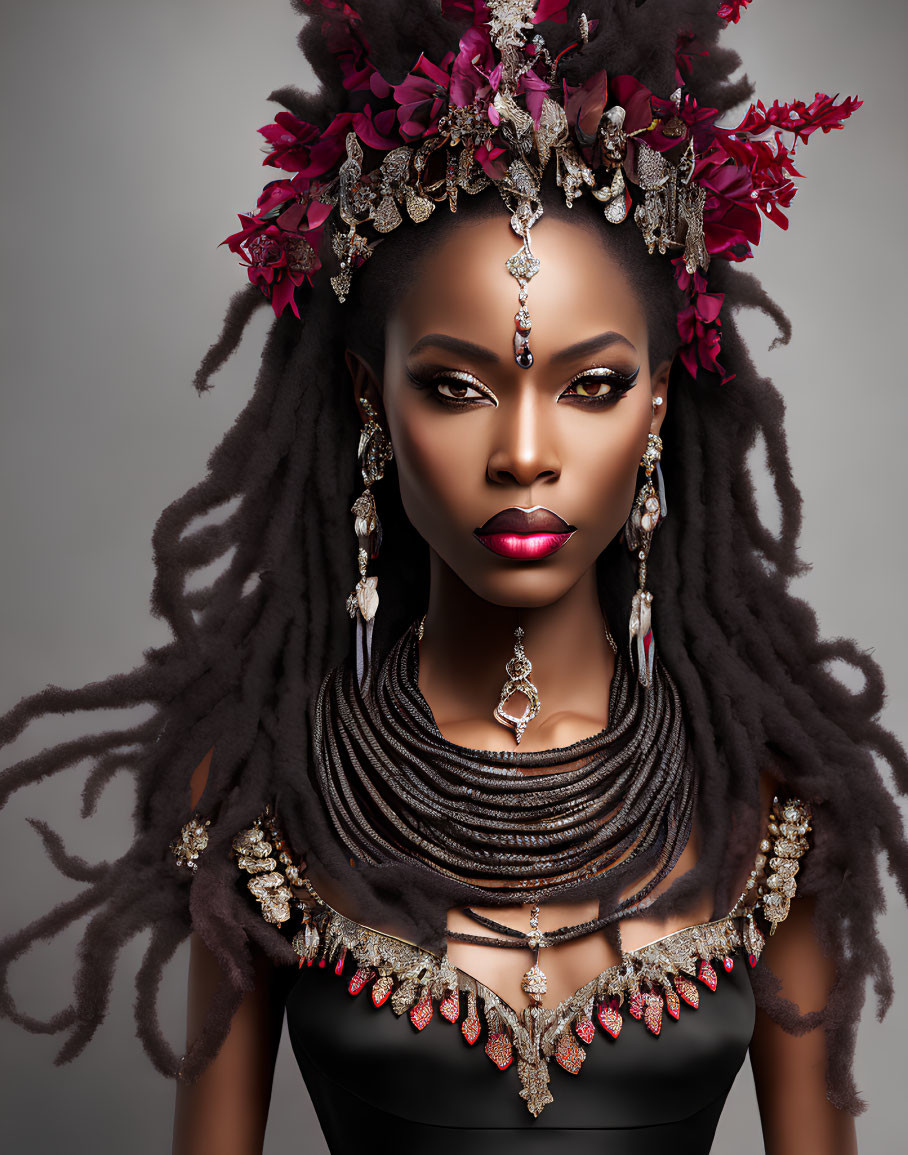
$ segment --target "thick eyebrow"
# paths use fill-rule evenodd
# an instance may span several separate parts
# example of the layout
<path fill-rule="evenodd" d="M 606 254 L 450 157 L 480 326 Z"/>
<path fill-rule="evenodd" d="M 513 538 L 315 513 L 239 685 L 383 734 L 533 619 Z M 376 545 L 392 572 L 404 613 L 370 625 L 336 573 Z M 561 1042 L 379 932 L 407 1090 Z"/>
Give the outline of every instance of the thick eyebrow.
<path fill-rule="evenodd" d="M 420 338 L 410 350 L 410 356 L 414 356 L 430 345 L 466 355 L 478 361 L 496 364 L 500 362 L 500 358 L 495 352 L 475 343 L 440 333 L 430 333 Z M 624 336 L 614 331 L 608 331 L 572 345 L 552 355 L 551 360 L 552 364 L 559 364 L 601 351 L 615 344 L 623 344 L 636 355 L 636 347 Z"/>
<path fill-rule="evenodd" d="M 601 351 L 615 344 L 622 344 L 632 351 L 636 355 L 637 351 L 634 345 L 625 337 L 621 334 L 613 331 L 608 331 L 577 343 L 552 355 L 551 362 L 557 364 L 576 359 Z"/>
<path fill-rule="evenodd" d="M 500 358 L 495 352 L 475 343 L 440 333 L 430 333 L 419 339 L 410 350 L 410 356 L 417 354 L 425 347 L 431 345 L 468 356 L 478 361 L 489 363 L 500 363 Z"/>

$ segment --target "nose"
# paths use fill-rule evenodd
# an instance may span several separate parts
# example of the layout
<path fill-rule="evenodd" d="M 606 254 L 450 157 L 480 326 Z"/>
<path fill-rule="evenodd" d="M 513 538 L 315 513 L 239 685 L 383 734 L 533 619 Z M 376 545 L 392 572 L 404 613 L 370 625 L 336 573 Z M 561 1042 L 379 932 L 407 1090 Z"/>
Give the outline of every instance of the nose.
<path fill-rule="evenodd" d="M 560 476 L 561 464 L 555 437 L 555 421 L 542 412 L 545 401 L 534 389 L 524 388 L 512 402 L 502 404 L 496 412 L 495 439 L 487 466 L 487 477 L 492 483 L 516 485 L 524 489 L 539 481 L 554 481 Z"/>

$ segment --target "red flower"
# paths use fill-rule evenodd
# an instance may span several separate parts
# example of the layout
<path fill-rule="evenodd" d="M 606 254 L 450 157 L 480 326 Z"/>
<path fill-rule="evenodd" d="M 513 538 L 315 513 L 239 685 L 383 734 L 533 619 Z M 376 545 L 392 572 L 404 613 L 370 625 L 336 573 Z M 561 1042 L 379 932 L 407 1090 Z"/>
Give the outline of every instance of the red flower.
<path fill-rule="evenodd" d="M 400 135 L 407 141 L 419 140 L 436 132 L 439 119 L 445 107 L 450 78 L 446 69 L 451 63 L 454 53 L 450 53 L 443 59 L 443 67 L 436 66 L 422 53 L 414 67 L 401 83 L 393 86 L 393 96 L 398 105 L 397 118 L 400 124 Z"/>
<path fill-rule="evenodd" d="M 257 201 L 257 211 L 255 215 L 255 219 L 261 219 L 268 215 L 274 215 L 280 206 L 286 202 L 297 197 L 297 192 L 290 180 L 276 180 L 268 183 L 264 188 Z"/>
<path fill-rule="evenodd" d="M 753 197 L 753 181 L 749 168 L 730 163 L 723 149 L 715 147 L 697 160 L 692 178 L 707 190 L 704 214 L 704 232 L 707 251 L 713 256 L 720 255 L 733 260 L 741 260 L 752 255 L 751 247 L 760 241 L 761 219 Z"/>
<path fill-rule="evenodd" d="M 806 139 L 819 128 L 825 133 L 843 127 L 843 121 L 852 115 L 864 103 L 856 98 L 846 98 L 840 104 L 835 103 L 836 98 L 818 92 L 809 107 L 802 100 L 783 104 L 777 101 L 767 109 L 760 100 L 751 106 L 740 125 L 731 132 L 735 134 L 746 132 L 755 136 L 774 128 L 793 133 L 798 137 Z"/>
<path fill-rule="evenodd" d="M 785 208 L 789 206 L 797 190 L 791 178 L 802 176 L 793 163 L 793 152 L 784 145 L 780 133 L 776 133 L 772 143 L 768 140 L 751 141 L 727 139 L 721 143 L 724 151 L 751 174 L 752 187 L 749 195 L 756 205 L 785 230 L 788 226 L 787 217 L 780 211 L 778 206 Z"/>
<path fill-rule="evenodd" d="M 682 97 L 681 105 L 678 111 L 678 118 L 682 121 L 689 131 L 689 136 L 693 141 L 696 154 L 705 152 L 715 135 L 715 122 L 719 114 L 717 109 L 706 106 L 699 106 L 695 98 L 685 92 Z"/>
<path fill-rule="evenodd" d="M 321 27 L 325 45 L 331 54 L 337 59 L 342 75 L 344 87 L 349 91 L 368 89 L 370 76 L 375 70 L 368 58 L 368 46 L 359 31 L 361 17 L 352 7 L 341 0 L 302 0 L 309 7 L 321 7 L 324 16 Z"/>
<path fill-rule="evenodd" d="M 699 366 L 718 375 L 723 385 L 734 378 L 734 374 L 728 374 L 717 359 L 721 349 L 721 322 L 719 318 L 725 295 L 694 291 L 691 304 L 679 313 L 677 319 L 678 331 L 683 343 L 679 350 L 679 356 L 684 366 L 692 377 L 696 378 Z"/>
<path fill-rule="evenodd" d="M 731 22 L 738 23 L 742 9 L 748 6 L 751 0 L 728 0 L 728 2 L 722 2 L 717 11 L 717 15 L 728 23 Z"/>
<path fill-rule="evenodd" d="M 457 53 L 451 66 L 450 87 L 451 103 L 456 107 L 465 108 L 477 101 L 488 100 L 493 89 L 489 77 L 496 64 L 494 53 L 487 27 L 473 26 L 466 31 L 460 40 Z"/>
<path fill-rule="evenodd" d="M 351 125 L 352 114 L 348 112 L 338 114 L 324 131 L 286 112 L 277 113 L 274 123 L 263 127 L 258 130 L 272 146 L 272 150 L 266 158 L 264 164 L 308 177 L 318 177 L 335 168 L 345 153 L 345 137 Z"/>
<path fill-rule="evenodd" d="M 292 198 L 284 210 L 276 214 L 273 208 L 268 211 L 275 219 L 240 214 L 239 219 L 244 228 L 222 241 L 246 263 L 248 279 L 270 298 L 275 314 L 279 316 L 289 304 L 295 315 L 300 316 L 293 291 L 305 281 L 312 282 L 313 274 L 321 267 L 318 251 L 325 222 L 331 211 L 331 206 L 317 201 L 300 202 L 298 198 Z M 275 186 L 287 186 L 288 182 L 271 182 Z M 266 198 L 264 193 L 259 206 Z"/>

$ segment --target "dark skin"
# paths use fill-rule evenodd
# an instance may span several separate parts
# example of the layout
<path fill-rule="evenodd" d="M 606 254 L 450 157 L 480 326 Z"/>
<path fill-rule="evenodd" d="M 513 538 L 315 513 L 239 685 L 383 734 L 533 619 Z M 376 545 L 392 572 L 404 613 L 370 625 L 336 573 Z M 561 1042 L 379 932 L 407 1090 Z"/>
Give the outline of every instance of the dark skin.
<path fill-rule="evenodd" d="M 428 254 L 389 321 L 382 383 L 361 366 L 354 383 L 384 413 L 396 456 L 403 503 L 409 518 L 431 549 L 430 605 L 420 655 L 420 684 L 444 734 L 460 744 L 492 749 L 515 748 L 514 736 L 493 720 L 488 704 L 496 701 L 519 621 L 544 708 L 524 732 L 521 751 L 564 746 L 604 728 L 614 655 L 606 641 L 595 584 L 595 558 L 623 526 L 634 497 L 638 465 L 650 431 L 658 432 L 667 405 L 653 406 L 654 396 L 667 397 L 668 362 L 650 372 L 645 314 L 619 267 L 583 228 L 545 217 L 533 230 L 533 246 L 542 266 L 530 287 L 534 364 L 529 371 L 516 366 L 511 345 L 518 287 L 503 264 L 516 245 L 506 222 L 494 217 L 458 229 L 455 240 Z M 532 562 L 496 556 L 476 540 L 472 531 L 502 509 L 545 505 L 578 530 L 556 554 Z M 467 338 L 480 349 L 445 349 L 432 334 Z M 449 369 L 464 372 L 476 378 L 476 386 L 436 376 Z M 595 268 L 589 278 L 575 275 L 595 246 Z M 435 375 L 434 384 L 415 388 L 410 375 L 424 382 Z"/>
<path fill-rule="evenodd" d="M 669 362 L 650 367 L 646 316 L 630 278 L 585 226 L 545 216 L 531 234 L 542 269 L 530 284 L 532 369 L 516 366 L 511 344 L 518 291 L 503 262 L 517 247 L 504 215 L 460 225 L 420 260 L 389 318 L 382 376 L 352 352 L 346 354 L 356 398 L 369 401 L 392 440 L 406 514 L 430 547 L 430 601 L 420 656 L 420 687 L 444 736 L 461 745 L 482 749 L 515 749 L 514 737 L 492 718 L 519 622 L 543 707 L 519 743 L 522 751 L 564 746 L 604 729 L 614 664 L 596 591 L 595 559 L 622 528 L 638 485 L 638 465 L 650 431 L 659 432 L 667 407 Z M 284 978 L 259 958 L 256 988 L 245 997 L 224 1047 L 194 1088 L 179 1088 L 175 1155 L 248 1155 L 261 1150 L 281 1018 L 279 992 Z M 857 1150 L 853 1120 L 826 1102 L 824 1036 L 820 1029 L 795 1039 L 758 1011 L 751 1058 L 768 1155 L 851 1155 Z M 795 899 L 788 921 L 767 945 L 764 959 L 804 1011 L 822 1006 L 835 973 L 814 937 L 809 900 Z M 534 562 L 496 556 L 477 541 L 472 531 L 501 509 L 545 505 L 578 529 L 559 552 Z M 555 1005 L 617 959 L 601 934 L 546 951 L 547 1005 Z M 518 1007 L 524 1004 L 519 982 L 531 955 L 451 942 L 450 960 Z M 634 918 L 621 923 L 622 946 L 626 951 L 718 914 L 706 895 L 668 919 Z M 190 1038 L 216 977 L 212 957 L 193 935 Z M 543 930 L 595 917 L 596 904 L 564 902 L 543 906 L 539 925 Z M 369 924 L 368 913 L 350 909 L 336 880 L 312 878 L 331 905 Z M 697 830 L 659 893 L 697 863 L 700 841 Z M 528 906 L 480 908 L 500 921 L 527 930 Z M 452 910 L 450 927 L 482 935 L 483 929 Z M 760 783 L 764 818 L 777 784 L 765 775 Z M 194 778 L 194 803 L 207 778 L 207 758 Z M 608 623 L 620 645 L 626 637 L 626 622 Z"/>

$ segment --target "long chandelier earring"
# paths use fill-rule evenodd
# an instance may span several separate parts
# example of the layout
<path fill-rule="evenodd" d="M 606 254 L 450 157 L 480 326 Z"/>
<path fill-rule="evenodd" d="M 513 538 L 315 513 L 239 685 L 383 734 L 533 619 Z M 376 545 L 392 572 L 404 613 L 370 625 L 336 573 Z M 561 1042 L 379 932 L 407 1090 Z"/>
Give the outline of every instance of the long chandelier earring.
<path fill-rule="evenodd" d="M 373 627 L 379 601 L 377 576 L 368 574 L 368 561 L 377 559 L 381 544 L 382 532 L 371 487 L 384 476 L 385 465 L 394 458 L 391 443 L 378 421 L 377 414 L 368 400 L 362 397 L 360 404 L 367 417 L 360 435 L 358 457 L 364 489 L 351 508 L 354 518 L 354 530 L 357 538 L 359 579 L 354 590 L 347 598 L 346 607 L 351 617 L 356 619 L 356 654 L 358 683 L 363 688 L 369 675 Z"/>
<path fill-rule="evenodd" d="M 645 473 L 645 479 L 636 497 L 625 526 L 625 538 L 628 548 L 637 555 L 638 567 L 638 588 L 633 597 L 629 625 L 629 639 L 633 656 L 635 652 L 638 681 L 645 689 L 651 685 L 655 650 L 652 622 L 653 595 L 646 587 L 648 557 L 654 531 L 667 512 L 664 494 L 664 485 L 659 463 L 663 447 L 662 439 L 651 431 L 640 463 Z M 658 490 L 653 482 L 654 471 Z"/>
<path fill-rule="evenodd" d="M 514 734 L 518 746 L 527 726 L 540 712 L 541 702 L 537 689 L 529 677 L 532 671 L 532 664 L 525 653 L 523 644 L 524 630 L 518 626 L 515 631 L 514 655 L 506 664 L 507 679 L 502 687 L 499 702 L 494 711 L 494 717 L 497 722 L 511 730 Z M 522 715 L 513 715 L 506 709 L 509 699 L 517 693 L 523 694 L 526 699 L 526 705 Z"/>

